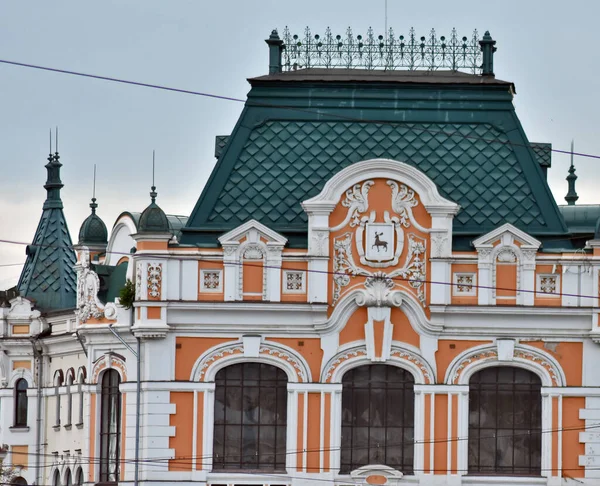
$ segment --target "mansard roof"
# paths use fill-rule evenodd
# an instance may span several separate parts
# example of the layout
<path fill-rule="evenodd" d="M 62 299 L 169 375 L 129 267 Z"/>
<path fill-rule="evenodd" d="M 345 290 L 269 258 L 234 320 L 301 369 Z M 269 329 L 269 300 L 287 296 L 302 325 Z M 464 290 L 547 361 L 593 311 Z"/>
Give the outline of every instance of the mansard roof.
<path fill-rule="evenodd" d="M 366 159 L 383 158 L 401 161 L 416 167 L 435 182 L 442 196 L 459 204 L 462 208 L 455 218 L 453 228 L 456 241 L 469 241 L 507 222 L 536 237 L 566 235 L 568 231 L 546 181 L 536 153 L 527 139 L 512 104 L 514 89 L 512 83 L 497 80 L 492 76 L 458 73 L 409 73 L 330 69 L 308 69 L 273 74 L 250 79 L 252 87 L 240 119 L 220 153 L 218 161 L 182 233 L 181 243 L 215 246 L 220 235 L 251 219 L 257 220 L 288 238 L 291 246 L 306 246 L 307 217 L 299 203 L 318 194 L 328 179 L 347 166 Z"/>
<path fill-rule="evenodd" d="M 63 205 L 60 196 L 60 190 L 63 186 L 60 177 L 60 164 L 58 154 L 49 157 L 49 162 L 46 166 L 48 173 L 48 179 L 45 185 L 47 192 L 47 198 L 44 204 L 42 215 L 32 242 L 26 249 L 27 258 L 17 286 L 20 295 L 25 298 L 34 300 L 37 308 L 44 311 L 74 308 L 76 303 L 76 276 L 74 268 L 76 258 L 66 220 L 63 211 Z"/>

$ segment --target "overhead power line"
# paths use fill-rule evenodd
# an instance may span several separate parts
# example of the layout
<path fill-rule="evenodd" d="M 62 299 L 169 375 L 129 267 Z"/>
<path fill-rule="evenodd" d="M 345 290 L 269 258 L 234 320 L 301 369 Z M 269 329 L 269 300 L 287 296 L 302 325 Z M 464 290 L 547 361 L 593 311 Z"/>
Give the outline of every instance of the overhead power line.
<path fill-rule="evenodd" d="M 259 267 L 265 269 L 281 269 L 321 274 L 335 275 L 356 277 L 365 276 L 325 270 L 315 270 L 304 268 L 295 268 L 279 265 L 255 264 L 248 261 L 240 262 L 223 262 L 225 266 L 230 265 L 234 265 L 252 267 Z M 393 281 L 399 281 L 417 284 L 425 284 L 449 286 L 452 287 L 465 285 L 452 282 L 448 282 L 414 278 L 400 277 L 388 277 Z M 469 285 L 474 288 L 493 290 L 511 291 L 523 293 L 541 294 L 535 289 L 520 289 L 507 287 L 489 286 L 476 284 Z M 52 248 L 56 249 L 61 248 L 74 250 L 74 246 L 62 245 L 42 245 L 38 244 L 34 245 L 24 242 L 4 239 L 0 239 L 0 243 L 14 244 L 19 245 L 29 245 L 44 248 Z M 573 293 L 557 292 L 551 295 L 593 299 L 599 300 L 600 296 Z M 144 253 L 144 257 L 164 257 L 165 253 Z M 107 251 L 106 253 L 117 255 L 122 255 L 132 257 L 131 253 L 111 251 Z M 198 260 L 211 261 L 215 260 L 212 258 L 203 258 L 198 255 Z M 575 263 L 586 264 L 586 258 L 572 262 Z"/>
<path fill-rule="evenodd" d="M 22 67 L 99 80 L 106 81 L 179 93 L 236 102 L 245 103 L 249 106 L 276 108 L 315 114 L 323 114 L 323 110 L 314 110 L 282 105 L 257 102 L 229 96 L 171 87 L 163 85 L 141 82 L 112 77 L 50 67 L 37 65 L 33 64 L 0 59 L 0 63 L 13 66 Z M 436 130 L 418 127 L 412 127 L 412 129 L 429 133 L 444 134 L 450 137 L 458 137 L 470 139 L 477 139 L 485 141 L 489 143 L 497 143 L 514 146 L 531 147 L 527 144 L 521 144 L 503 140 L 493 139 L 471 135 L 462 134 L 456 131 L 452 132 L 448 132 L 443 130 Z M 380 123 L 399 125 L 411 125 L 411 123 L 397 121 L 369 119 L 369 120 L 336 114 L 328 113 L 331 117 L 349 121 Z M 600 155 L 591 154 L 551 148 L 552 152 L 594 159 L 600 159 Z"/>

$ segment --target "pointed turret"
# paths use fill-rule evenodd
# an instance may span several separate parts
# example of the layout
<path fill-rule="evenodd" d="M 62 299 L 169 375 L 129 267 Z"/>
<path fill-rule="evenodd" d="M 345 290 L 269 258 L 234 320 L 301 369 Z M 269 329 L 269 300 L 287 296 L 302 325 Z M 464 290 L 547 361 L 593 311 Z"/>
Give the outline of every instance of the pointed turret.
<path fill-rule="evenodd" d="M 575 169 L 573 160 L 574 144 L 572 140 L 571 147 L 571 164 L 569 170 L 569 175 L 565 178 L 568 182 L 568 192 L 565 199 L 569 205 L 574 205 L 579 198 L 577 193 L 575 189 L 575 184 L 578 177 L 575 173 L 576 169 Z"/>
<path fill-rule="evenodd" d="M 53 156 L 51 147 L 46 167 L 48 174 L 47 180 L 44 186 L 47 192 L 47 197 L 43 205 L 43 211 L 32 244 L 27 246 L 26 251 L 27 257 L 17 287 L 21 296 L 35 301 L 36 307 L 43 311 L 74 308 L 76 303 L 76 275 L 74 269 L 76 259 L 66 220 L 63 211 L 63 205 L 60 195 L 60 191 L 63 186 L 60 176 L 61 165 L 57 146 Z"/>

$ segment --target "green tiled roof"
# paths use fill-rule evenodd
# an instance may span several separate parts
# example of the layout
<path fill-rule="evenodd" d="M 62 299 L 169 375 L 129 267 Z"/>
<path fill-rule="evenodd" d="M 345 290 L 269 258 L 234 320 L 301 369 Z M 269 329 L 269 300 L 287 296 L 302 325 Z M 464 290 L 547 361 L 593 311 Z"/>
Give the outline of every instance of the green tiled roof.
<path fill-rule="evenodd" d="M 566 235 L 567 230 L 546 182 L 536 154 L 529 144 L 513 109 L 511 84 L 501 81 L 477 83 L 480 76 L 443 74 L 438 78 L 431 74 L 421 83 L 420 78 L 373 74 L 378 81 L 370 83 L 369 73 L 359 73 L 350 79 L 328 74 L 315 81 L 315 76 L 280 79 L 282 74 L 254 79 L 246 106 L 182 234 L 181 243 L 213 246 L 220 234 L 253 218 L 288 237 L 292 246 L 306 245 L 307 218 L 299 203 L 319 193 L 326 181 L 351 163 L 374 158 L 388 158 L 402 161 L 417 167 L 434 181 L 443 196 L 458 203 L 462 208 L 454 220 L 454 234 L 459 235 L 480 235 L 508 221 L 534 235 Z"/>
<path fill-rule="evenodd" d="M 58 154 L 49 157 L 49 162 L 46 166 L 48 173 L 48 179 L 45 185 L 47 192 L 47 198 L 44 204 L 42 215 L 35 234 L 32 244 L 26 247 L 27 257 L 17 288 L 21 296 L 35 300 L 37 308 L 44 311 L 74 308 L 76 304 L 76 276 L 74 268 L 76 258 L 63 210 L 63 206 L 60 196 L 60 190 L 63 186 L 60 180 L 60 164 Z"/>

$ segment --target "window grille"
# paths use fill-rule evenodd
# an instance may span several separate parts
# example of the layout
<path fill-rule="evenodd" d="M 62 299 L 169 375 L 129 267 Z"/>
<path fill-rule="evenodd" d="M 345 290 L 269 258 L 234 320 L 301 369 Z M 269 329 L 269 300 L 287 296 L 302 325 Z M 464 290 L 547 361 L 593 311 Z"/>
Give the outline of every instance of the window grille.
<path fill-rule="evenodd" d="M 285 471 L 286 459 L 287 395 L 287 376 L 283 370 L 270 365 L 258 363 L 243 363 L 226 367 L 218 372 L 216 376 L 213 451 L 213 470 L 242 470 Z"/>
<path fill-rule="evenodd" d="M 469 444 L 468 469 L 471 474 L 519 475 L 541 475 L 541 382 L 538 376 L 531 372 L 520 368 L 502 366 L 487 368 L 472 375 L 469 386 Z"/>
<path fill-rule="evenodd" d="M 414 379 L 409 371 L 393 366 L 376 364 L 358 367 L 347 372 L 342 379 L 342 416 L 341 461 L 340 473 L 345 474 L 360 467 L 370 464 L 380 464 L 395 468 L 406 474 L 413 474 L 414 444 Z"/>

